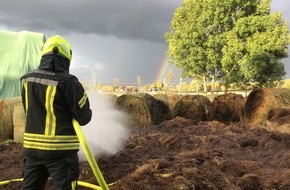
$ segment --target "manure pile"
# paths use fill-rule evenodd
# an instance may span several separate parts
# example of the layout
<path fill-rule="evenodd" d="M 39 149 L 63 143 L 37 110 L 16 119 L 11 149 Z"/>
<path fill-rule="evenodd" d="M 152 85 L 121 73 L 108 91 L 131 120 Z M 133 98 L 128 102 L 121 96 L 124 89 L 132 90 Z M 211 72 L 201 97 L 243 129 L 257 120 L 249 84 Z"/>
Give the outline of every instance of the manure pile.
<path fill-rule="evenodd" d="M 226 124 L 217 121 L 203 122 L 195 125 L 193 120 L 178 117 L 164 122 L 158 125 L 144 128 L 133 132 L 128 140 L 124 149 L 114 155 L 108 156 L 103 155 L 98 157 L 97 162 L 107 183 L 114 185 L 109 186 L 111 190 L 170 190 L 179 189 L 188 190 L 199 189 L 210 190 L 214 189 L 225 190 L 288 190 L 290 187 L 290 135 L 276 132 L 271 132 L 261 128 L 248 129 L 236 123 Z M 21 177 L 22 157 L 21 145 L 14 143 L 8 143 L 4 144 L 0 144 L 0 180 L 12 179 Z M 88 163 L 83 161 L 80 167 L 81 171 L 80 176 L 81 181 L 97 184 L 97 182 Z M 14 182 L 1 189 L 20 189 L 20 183 Z M 52 190 L 52 183 L 50 179 L 45 190 Z M 80 188 L 84 190 L 87 188 Z"/>

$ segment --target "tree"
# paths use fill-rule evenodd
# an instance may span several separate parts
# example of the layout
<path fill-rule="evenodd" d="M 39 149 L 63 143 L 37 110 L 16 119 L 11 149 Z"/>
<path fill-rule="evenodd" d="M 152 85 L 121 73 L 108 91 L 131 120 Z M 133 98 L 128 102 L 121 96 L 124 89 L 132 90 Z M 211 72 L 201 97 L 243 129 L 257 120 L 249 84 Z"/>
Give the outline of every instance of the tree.
<path fill-rule="evenodd" d="M 97 84 L 97 90 L 101 90 L 103 86 L 103 83 L 99 81 Z"/>
<path fill-rule="evenodd" d="M 274 86 L 277 82 L 281 81 L 283 76 L 286 74 L 284 66 L 281 61 L 281 59 L 287 57 L 287 45 L 289 42 L 289 33 L 287 24 L 283 19 L 280 13 L 275 13 L 270 15 L 268 14 L 249 17 L 238 20 L 236 26 L 228 34 L 228 38 L 234 39 L 234 41 L 229 40 L 223 50 L 224 54 L 224 57 L 222 61 L 225 79 L 226 83 L 244 83 L 256 82 L 260 86 Z M 231 74 L 229 71 L 235 66 L 235 70 L 239 70 L 239 77 L 235 73 Z M 233 75 L 236 75 L 234 78 Z"/>
<path fill-rule="evenodd" d="M 102 89 L 102 91 L 110 94 L 114 92 L 115 92 L 115 87 L 111 86 L 103 86 Z"/>
<path fill-rule="evenodd" d="M 114 80 L 114 85 L 115 89 L 118 89 L 119 85 L 119 80 L 120 79 L 116 78 Z"/>
<path fill-rule="evenodd" d="M 187 82 L 181 82 L 180 84 L 176 85 L 176 89 L 180 92 L 178 93 L 187 92 L 188 91 L 190 87 Z"/>
<path fill-rule="evenodd" d="M 191 91 L 199 92 L 201 88 L 202 84 L 202 81 L 195 79 L 194 79 L 190 82 L 189 87 Z"/>
<path fill-rule="evenodd" d="M 151 86 L 152 88 L 156 88 L 160 90 L 162 90 L 164 86 L 164 84 L 160 81 L 156 82 L 154 82 Z"/>
<path fill-rule="evenodd" d="M 138 88 L 139 90 L 142 86 L 142 81 L 141 76 L 137 76 L 137 80 Z"/>
<path fill-rule="evenodd" d="M 166 76 L 167 82 L 168 82 L 168 86 L 170 87 L 172 83 L 172 81 L 174 78 L 174 72 L 171 70 L 169 70 Z"/>
<path fill-rule="evenodd" d="M 245 62 L 256 61 L 252 66 L 257 70 L 251 70 L 253 73 L 247 76 L 251 78 L 251 81 L 260 80 L 274 75 L 275 80 L 283 75 L 281 71 L 281 64 L 277 64 L 282 57 L 286 57 L 284 53 L 280 58 L 276 53 L 281 51 L 274 53 L 267 54 L 269 51 L 258 52 L 264 49 L 258 48 L 256 53 L 252 54 L 246 51 L 250 46 L 244 45 L 245 41 L 241 40 L 241 43 L 235 44 L 240 41 L 236 31 L 244 30 L 248 27 L 252 30 L 258 25 L 262 25 L 263 19 L 268 19 L 269 24 L 264 24 L 265 29 L 274 26 L 281 26 L 277 23 L 283 24 L 283 19 L 277 17 L 270 19 L 270 13 L 269 8 L 270 0 L 253 0 L 251 1 L 245 0 L 185 0 L 181 7 L 176 10 L 172 19 L 170 31 L 164 35 L 168 45 L 167 53 L 171 63 L 182 69 L 182 76 L 185 77 L 195 78 L 203 81 L 205 93 L 207 90 L 206 82 L 211 81 L 219 80 L 228 85 L 233 82 L 238 82 L 245 81 L 245 74 L 248 69 L 246 64 L 241 60 L 248 60 Z M 254 75 L 259 71 L 261 62 L 266 65 L 271 64 L 271 70 L 268 70 L 268 77 Z M 289 36 L 285 36 L 285 32 L 281 27 L 276 34 L 282 33 L 277 38 L 282 39 L 279 50 L 283 47 L 284 49 L 289 41 Z M 259 29 L 252 38 L 248 38 L 248 40 L 255 40 L 255 44 L 259 39 Z M 280 70 L 277 73 L 272 69 L 276 67 Z M 273 30 L 269 29 L 267 34 L 272 34 Z M 230 51 L 233 45 L 237 51 Z M 244 39 L 249 36 L 244 32 Z M 273 47 L 269 45 L 268 49 L 272 50 Z M 267 55 L 267 60 L 262 56 Z M 245 59 L 247 55 L 249 58 Z"/>

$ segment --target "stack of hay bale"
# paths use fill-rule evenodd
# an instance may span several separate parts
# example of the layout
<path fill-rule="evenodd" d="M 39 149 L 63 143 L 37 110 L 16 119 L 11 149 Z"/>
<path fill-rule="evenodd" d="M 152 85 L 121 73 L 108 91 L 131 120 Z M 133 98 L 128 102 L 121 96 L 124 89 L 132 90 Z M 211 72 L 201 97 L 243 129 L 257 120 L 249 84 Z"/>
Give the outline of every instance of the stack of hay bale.
<path fill-rule="evenodd" d="M 212 102 L 205 96 L 196 95 L 160 94 L 151 95 L 146 93 L 126 94 L 119 96 L 111 96 L 112 102 L 116 108 L 127 113 L 130 118 L 129 125 L 133 127 L 142 127 L 146 126 L 157 125 L 165 121 L 177 117 L 181 117 L 192 120 L 196 123 L 203 121 L 216 121 L 225 123 L 238 122 L 244 126 L 249 127 L 262 127 L 268 129 L 290 134 L 290 89 L 268 88 L 259 88 L 252 91 L 247 98 L 237 94 L 232 93 L 220 95 L 214 98 Z M 17 142 L 22 142 L 25 125 L 25 115 L 22 103 L 20 97 L 9 100 L 0 100 L 0 142 L 5 140 L 12 139 Z"/>

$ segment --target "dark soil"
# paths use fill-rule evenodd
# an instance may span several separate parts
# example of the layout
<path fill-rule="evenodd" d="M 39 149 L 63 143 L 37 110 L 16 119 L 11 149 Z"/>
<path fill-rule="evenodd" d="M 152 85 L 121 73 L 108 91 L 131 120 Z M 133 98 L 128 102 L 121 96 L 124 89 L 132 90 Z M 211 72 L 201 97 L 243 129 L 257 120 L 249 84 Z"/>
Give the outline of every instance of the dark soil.
<path fill-rule="evenodd" d="M 108 187 L 112 190 L 264 190 L 290 190 L 290 135 L 276 132 L 271 132 L 261 128 L 248 129 L 238 123 L 225 124 L 215 121 L 194 123 L 193 121 L 179 117 L 164 122 L 159 125 L 147 127 L 139 130 L 132 133 L 123 150 L 112 156 L 102 156 L 97 159 L 98 166 L 102 172 L 105 179 L 108 184 L 115 183 Z M 22 148 L 20 144 L 9 142 L 0 144 L 0 181 L 17 178 L 21 178 L 22 163 Z M 87 162 L 81 162 L 81 168 L 80 181 L 98 184 Z M 5 186 L 1 186 L 0 189 L 20 189 L 21 182 L 12 182 Z M 46 189 L 52 189 L 52 182 L 49 181 Z M 87 189 L 84 187 L 79 187 L 79 189 Z"/>

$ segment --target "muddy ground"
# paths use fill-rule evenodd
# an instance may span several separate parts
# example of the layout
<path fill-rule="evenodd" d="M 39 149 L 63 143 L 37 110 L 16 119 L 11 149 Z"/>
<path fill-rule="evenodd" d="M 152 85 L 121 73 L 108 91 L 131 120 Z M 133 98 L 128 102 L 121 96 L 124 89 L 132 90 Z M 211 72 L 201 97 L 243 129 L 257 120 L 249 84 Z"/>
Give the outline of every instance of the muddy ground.
<path fill-rule="evenodd" d="M 249 129 L 238 123 L 234 123 L 224 124 L 216 121 L 200 122 L 197 124 L 190 120 L 179 117 L 166 121 L 158 125 L 144 128 L 132 133 L 123 150 L 112 156 L 102 156 L 96 160 L 108 184 L 114 183 L 108 187 L 112 190 L 240 190 L 275 190 L 290 190 L 290 135 L 277 132 L 270 132 L 265 129 L 257 128 Z M 21 145 L 11 142 L 7 142 L 0 145 L 0 181 L 22 177 L 21 175 L 22 161 L 22 152 Z M 80 180 L 96 184 L 98 184 L 87 162 L 81 162 L 81 169 Z M 20 189 L 21 182 L 14 182 L 2 187 L 1 185 L 0 189 Z M 49 181 L 46 189 L 52 189 L 52 182 Z M 84 187 L 79 187 L 79 189 L 87 189 Z"/>

